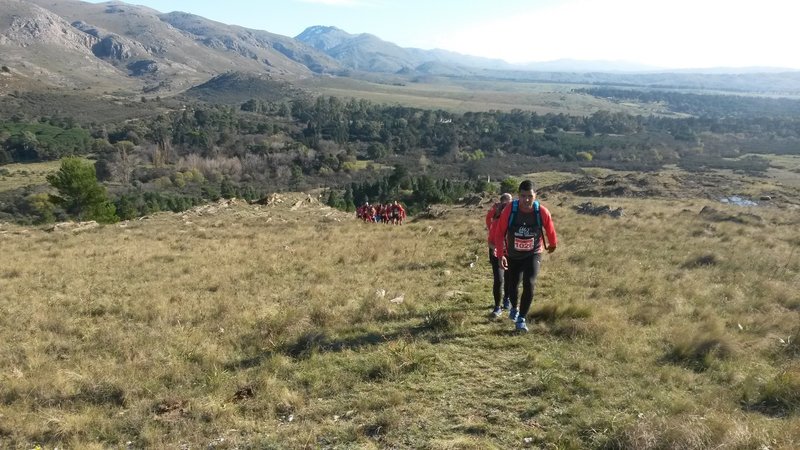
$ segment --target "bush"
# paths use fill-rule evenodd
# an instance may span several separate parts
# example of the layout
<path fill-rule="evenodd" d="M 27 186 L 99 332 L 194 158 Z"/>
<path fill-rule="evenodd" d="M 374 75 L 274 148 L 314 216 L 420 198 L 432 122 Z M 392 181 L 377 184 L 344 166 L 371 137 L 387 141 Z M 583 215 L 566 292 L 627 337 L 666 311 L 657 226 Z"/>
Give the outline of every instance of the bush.
<path fill-rule="evenodd" d="M 514 194 L 514 193 L 518 192 L 520 182 L 517 178 L 513 177 L 507 177 L 501 182 L 500 189 L 500 193 L 510 193 Z"/>
<path fill-rule="evenodd" d="M 102 223 L 111 223 L 118 220 L 115 211 L 115 206 L 109 200 L 105 189 L 97 180 L 94 164 L 76 157 L 69 157 L 62 160 L 60 169 L 57 173 L 48 175 L 46 180 L 59 191 L 59 196 L 52 196 L 53 202 L 63 208 L 69 214 L 79 220 L 95 220 Z"/>
<path fill-rule="evenodd" d="M 25 199 L 31 212 L 36 218 L 36 223 L 47 223 L 55 221 L 54 206 L 47 194 L 43 193 L 39 193 L 30 195 Z"/>

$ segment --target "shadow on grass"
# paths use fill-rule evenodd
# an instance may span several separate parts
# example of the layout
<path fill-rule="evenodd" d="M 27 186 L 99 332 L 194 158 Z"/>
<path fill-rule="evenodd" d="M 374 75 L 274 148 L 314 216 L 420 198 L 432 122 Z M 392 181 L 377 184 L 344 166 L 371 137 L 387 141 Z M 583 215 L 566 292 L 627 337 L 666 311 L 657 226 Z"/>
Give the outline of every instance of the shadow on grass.
<path fill-rule="evenodd" d="M 437 310 L 415 316 L 422 321 L 418 325 L 403 328 L 390 332 L 366 332 L 343 337 L 333 337 L 328 330 L 316 330 L 308 331 L 276 347 L 272 350 L 263 351 L 253 356 L 240 359 L 229 363 L 225 366 L 227 370 L 248 369 L 260 365 L 263 361 L 276 354 L 283 354 L 298 359 L 306 358 L 316 353 L 331 353 L 376 346 L 394 341 L 424 338 L 435 344 L 462 336 L 457 332 L 463 328 L 468 317 L 462 310 Z"/>

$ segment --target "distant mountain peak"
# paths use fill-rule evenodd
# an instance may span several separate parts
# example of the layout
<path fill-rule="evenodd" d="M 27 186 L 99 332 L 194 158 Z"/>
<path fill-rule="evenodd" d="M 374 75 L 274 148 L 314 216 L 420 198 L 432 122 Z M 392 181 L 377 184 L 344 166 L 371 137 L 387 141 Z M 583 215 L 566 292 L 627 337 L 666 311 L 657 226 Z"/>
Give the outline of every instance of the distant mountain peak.
<path fill-rule="evenodd" d="M 369 33 L 351 34 L 334 26 L 325 26 L 318 25 L 309 27 L 294 38 L 303 43 L 327 54 L 348 68 L 361 71 L 386 73 L 407 74 L 413 68 L 421 66 L 427 70 L 435 68 L 436 72 L 462 75 L 465 68 L 492 68 L 505 67 L 509 65 L 501 60 L 476 57 L 438 50 L 425 50 L 413 48 L 405 48 Z"/>
<path fill-rule="evenodd" d="M 299 36 L 303 35 L 307 36 L 323 34 L 329 33 L 336 32 L 347 34 L 343 29 L 333 26 L 314 25 L 316 26 L 311 26 L 305 29 Z"/>

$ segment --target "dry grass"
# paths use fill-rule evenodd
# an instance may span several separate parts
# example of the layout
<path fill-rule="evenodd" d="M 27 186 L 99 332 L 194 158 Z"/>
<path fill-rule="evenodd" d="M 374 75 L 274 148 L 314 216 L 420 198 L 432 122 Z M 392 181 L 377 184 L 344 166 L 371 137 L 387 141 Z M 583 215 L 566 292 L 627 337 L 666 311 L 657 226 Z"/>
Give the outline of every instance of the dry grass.
<path fill-rule="evenodd" d="M 60 165 L 60 161 L 52 161 L 48 162 L 19 164 L 21 163 L 11 164 L 0 166 L 0 192 L 31 186 L 46 184 L 46 176 L 57 171 Z"/>
<path fill-rule="evenodd" d="M 422 82 L 380 83 L 336 77 L 332 78 L 319 77 L 300 80 L 300 86 L 317 94 L 331 95 L 342 98 L 363 98 L 377 103 L 396 104 L 427 109 L 442 109 L 457 112 L 500 110 L 509 111 L 516 109 L 531 110 L 541 114 L 552 113 L 556 114 L 589 115 L 599 110 L 627 113 L 637 115 L 665 114 L 666 108 L 640 103 L 618 103 L 584 94 L 577 94 L 570 91 L 583 86 L 570 84 L 505 81 L 459 81 L 439 79 Z"/>
<path fill-rule="evenodd" d="M 183 215 L 159 214 L 146 219 L 80 232 L 49 233 L 0 224 L 3 260 L 0 270 L 0 357 L 0 447 L 99 448 L 131 446 L 135 448 L 496 448 L 797 448 L 800 444 L 796 345 L 786 339 L 797 335 L 800 258 L 796 251 L 796 211 L 760 208 L 763 224 L 711 223 L 697 214 L 705 201 L 591 200 L 625 208 L 623 219 L 577 215 L 571 207 L 586 200 L 553 194 L 546 202 L 554 215 L 562 243 L 556 253 L 545 257 L 532 313 L 537 321 L 528 335 L 514 334 L 510 320 L 489 320 L 491 277 L 484 250 L 483 209 L 451 208 L 448 221 L 418 221 L 399 227 L 363 224 L 313 203 L 298 210 L 239 205 Z"/>

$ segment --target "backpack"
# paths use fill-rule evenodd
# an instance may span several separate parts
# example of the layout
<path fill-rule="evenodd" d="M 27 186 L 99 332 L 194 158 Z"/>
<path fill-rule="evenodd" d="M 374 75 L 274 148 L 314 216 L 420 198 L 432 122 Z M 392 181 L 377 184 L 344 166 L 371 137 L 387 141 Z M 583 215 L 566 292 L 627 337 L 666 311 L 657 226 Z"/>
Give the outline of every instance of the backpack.
<path fill-rule="evenodd" d="M 547 249 L 547 244 L 544 238 L 544 233 L 542 227 L 541 215 L 540 210 L 540 205 L 537 199 L 533 204 L 534 214 L 536 222 L 536 226 L 540 233 L 545 249 Z M 512 225 L 519 208 L 519 200 L 514 200 L 512 203 L 512 208 L 511 212 L 509 216 L 508 225 L 509 229 Z"/>

